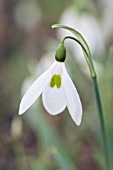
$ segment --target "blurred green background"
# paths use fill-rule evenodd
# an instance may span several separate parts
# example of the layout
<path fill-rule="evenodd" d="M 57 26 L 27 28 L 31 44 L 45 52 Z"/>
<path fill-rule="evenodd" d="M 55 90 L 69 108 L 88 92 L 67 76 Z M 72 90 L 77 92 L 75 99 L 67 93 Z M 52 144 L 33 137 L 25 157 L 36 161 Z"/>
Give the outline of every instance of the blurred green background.
<path fill-rule="evenodd" d="M 90 47 L 98 79 L 103 108 L 109 147 L 109 157 L 111 169 L 112 170 L 113 164 L 113 87 L 113 24 L 112 20 L 113 12 L 113 4 L 112 0 L 59 0 L 55 1 L 49 0 L 0 0 L 0 169 L 3 170 L 106 170 L 101 138 L 100 124 L 97 110 L 93 85 L 87 67 L 80 49 L 77 45 L 70 40 L 66 42 L 67 54 L 66 66 L 69 73 L 78 90 L 83 106 L 83 116 L 81 125 L 78 128 L 71 118 L 67 110 L 67 109 L 61 114 L 53 117 L 48 114 L 43 107 L 41 97 L 37 101 L 24 115 L 20 116 L 18 114 L 18 110 L 21 98 L 33 81 L 51 65 L 54 60 L 55 51 L 63 36 L 71 34 L 62 30 L 53 30 L 51 27 L 52 24 L 59 23 L 66 24 L 75 28 L 83 34 Z"/>

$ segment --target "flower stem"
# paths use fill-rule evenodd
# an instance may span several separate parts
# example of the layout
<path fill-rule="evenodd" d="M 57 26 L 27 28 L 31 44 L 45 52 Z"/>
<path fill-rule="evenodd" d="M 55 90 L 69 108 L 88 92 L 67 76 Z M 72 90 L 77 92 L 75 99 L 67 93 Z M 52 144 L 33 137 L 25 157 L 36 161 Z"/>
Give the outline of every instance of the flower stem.
<path fill-rule="evenodd" d="M 103 112 L 101 101 L 98 85 L 97 81 L 96 74 L 93 64 L 91 56 L 91 53 L 88 45 L 86 41 L 82 35 L 76 30 L 75 29 L 65 25 L 59 24 L 55 24 L 51 26 L 53 27 L 51 28 L 62 28 L 67 30 L 73 33 L 76 37 L 76 38 L 71 36 L 67 36 L 63 38 L 62 42 L 63 44 L 66 39 L 71 39 L 75 41 L 80 45 L 82 49 L 87 63 L 90 71 L 91 77 L 92 77 L 95 91 L 97 104 L 99 116 L 101 129 L 102 136 L 103 142 L 104 151 L 105 155 L 106 169 L 109 170 L 110 170 L 109 162 L 108 147 L 106 132 L 105 127 Z"/>
<path fill-rule="evenodd" d="M 100 122 L 101 130 L 103 142 L 104 151 L 105 155 L 105 159 L 106 165 L 107 170 L 109 170 L 110 167 L 109 166 L 108 148 L 106 133 L 104 119 L 102 106 L 101 101 L 99 90 L 97 81 L 96 74 L 93 64 L 91 57 L 91 54 L 89 50 L 89 54 L 88 54 L 86 49 L 82 43 L 77 39 L 75 37 L 67 36 L 63 38 L 61 42 L 62 42 L 63 44 L 66 39 L 71 39 L 77 42 L 81 47 L 85 56 L 85 58 L 89 67 L 94 86 L 96 98 L 98 110 Z"/>
<path fill-rule="evenodd" d="M 109 168 L 109 159 L 108 148 L 108 144 L 106 134 L 105 125 L 104 121 L 103 112 L 101 100 L 99 90 L 96 76 L 94 77 L 92 77 L 95 91 L 96 98 L 98 110 L 100 120 L 101 128 L 102 135 L 103 141 L 104 150 L 105 154 L 106 166 L 107 170 L 109 170 L 110 166 Z"/>
<path fill-rule="evenodd" d="M 66 39 L 70 39 L 76 41 L 81 47 L 85 57 L 87 63 L 90 70 L 91 76 L 91 77 L 95 77 L 96 75 L 95 71 L 91 58 L 91 54 L 89 48 L 87 49 L 80 40 L 74 37 L 70 36 L 67 36 L 63 38 L 61 42 L 62 43 L 64 44 L 64 42 Z"/>

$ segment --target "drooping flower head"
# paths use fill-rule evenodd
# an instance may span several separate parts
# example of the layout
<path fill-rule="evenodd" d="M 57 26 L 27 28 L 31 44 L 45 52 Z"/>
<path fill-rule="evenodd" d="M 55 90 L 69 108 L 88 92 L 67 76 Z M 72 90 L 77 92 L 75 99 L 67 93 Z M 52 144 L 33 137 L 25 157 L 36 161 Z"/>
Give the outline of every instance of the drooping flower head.
<path fill-rule="evenodd" d="M 77 125 L 80 125 L 82 116 L 82 107 L 80 99 L 77 91 L 71 79 L 68 74 L 64 63 L 66 56 L 66 50 L 63 43 L 61 43 L 56 51 L 55 60 L 51 67 L 44 73 L 38 78 L 35 81 L 28 90 L 23 97 L 20 104 L 19 113 L 20 115 L 24 113 L 37 99 L 41 94 L 42 92 L 42 98 L 43 104 L 47 112 L 51 114 L 52 115 L 56 115 L 62 112 L 63 112 L 67 105 L 67 107 L 69 112 L 72 118 Z"/>

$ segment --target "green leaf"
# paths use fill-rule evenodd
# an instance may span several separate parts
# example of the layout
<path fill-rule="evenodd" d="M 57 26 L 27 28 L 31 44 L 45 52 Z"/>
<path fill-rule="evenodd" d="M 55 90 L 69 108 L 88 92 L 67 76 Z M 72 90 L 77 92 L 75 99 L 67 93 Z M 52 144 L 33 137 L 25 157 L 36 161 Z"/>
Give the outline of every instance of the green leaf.
<path fill-rule="evenodd" d="M 73 163 L 70 159 L 67 155 L 65 155 L 67 154 L 62 151 L 57 150 L 57 148 L 52 148 L 52 153 L 54 157 L 58 163 L 59 165 L 62 169 L 63 170 L 77 170 L 77 169 Z"/>
<path fill-rule="evenodd" d="M 31 125 L 37 136 L 40 140 L 41 145 L 42 145 L 46 148 L 48 148 L 54 145 L 55 146 L 59 146 L 59 142 L 58 138 L 59 139 L 57 135 L 54 131 L 54 129 L 50 126 L 52 126 L 44 117 L 41 111 L 35 106 L 31 108 L 26 112 L 28 113 L 24 115 L 24 117 L 29 123 Z"/>

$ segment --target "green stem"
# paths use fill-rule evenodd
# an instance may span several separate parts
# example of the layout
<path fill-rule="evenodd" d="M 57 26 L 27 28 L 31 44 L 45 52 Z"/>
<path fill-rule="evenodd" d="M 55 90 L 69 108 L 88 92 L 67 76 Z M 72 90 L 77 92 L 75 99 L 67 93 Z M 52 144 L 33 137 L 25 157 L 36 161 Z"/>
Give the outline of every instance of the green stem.
<path fill-rule="evenodd" d="M 103 141 L 104 150 L 105 154 L 106 166 L 107 170 L 109 170 L 110 166 L 109 168 L 109 162 L 108 147 L 107 140 L 105 126 L 104 120 L 103 113 L 102 105 L 100 95 L 98 85 L 96 76 L 94 77 L 92 77 L 95 91 L 96 98 L 98 110 L 99 111 L 99 115 L 101 127 L 101 129 Z"/>
<path fill-rule="evenodd" d="M 88 55 L 87 50 L 85 48 L 82 44 L 78 39 L 71 36 L 67 36 L 63 38 L 61 42 L 62 43 L 64 44 L 64 41 L 67 39 L 71 39 L 77 42 L 78 44 L 79 42 L 79 44 L 85 52 L 88 57 Z"/>
<path fill-rule="evenodd" d="M 67 37 L 64 37 L 62 41 L 60 42 L 64 44 L 64 41 L 67 39 L 71 39 L 75 41 L 81 46 L 86 60 L 90 70 L 91 76 L 92 77 L 95 91 L 97 104 L 99 115 L 100 122 L 102 135 L 103 140 L 103 144 L 105 156 L 106 166 L 107 170 L 109 170 L 109 164 L 108 149 L 107 138 L 106 136 L 105 125 L 104 121 L 103 112 L 101 101 L 99 90 L 97 81 L 96 74 L 93 64 L 91 57 L 91 53 L 86 51 L 90 51 L 89 50 L 89 47 L 88 50 L 86 50 L 86 46 L 85 48 L 84 45 L 76 38 L 69 36 L 65 36 Z"/>
<path fill-rule="evenodd" d="M 65 37 L 64 38 L 62 41 L 63 44 L 66 38 L 67 40 L 67 38 L 75 40 L 80 45 L 82 49 L 87 63 L 90 70 L 91 76 L 93 80 L 94 86 L 96 97 L 97 104 L 99 115 L 100 122 L 102 135 L 103 140 L 103 144 L 105 156 L 106 165 L 106 169 L 109 170 L 110 167 L 109 166 L 108 148 L 106 133 L 105 129 L 105 125 L 104 120 L 102 107 L 100 95 L 97 81 L 96 76 L 96 74 L 93 64 L 91 57 L 91 53 L 88 45 L 83 36 L 76 30 L 75 29 L 65 25 L 59 24 L 56 24 L 52 25 L 52 28 L 62 28 L 67 30 L 73 33 L 77 38 L 77 39 L 73 37 L 69 36 Z"/>
<path fill-rule="evenodd" d="M 67 36 L 63 38 L 61 42 L 62 43 L 64 44 L 64 41 L 67 39 L 71 39 L 77 42 L 81 47 L 85 57 L 87 63 L 90 70 L 91 76 L 91 77 L 95 77 L 96 75 L 94 67 L 92 62 L 91 57 L 89 50 L 90 49 L 87 50 L 86 48 L 80 40 L 74 37 L 70 36 Z"/>

